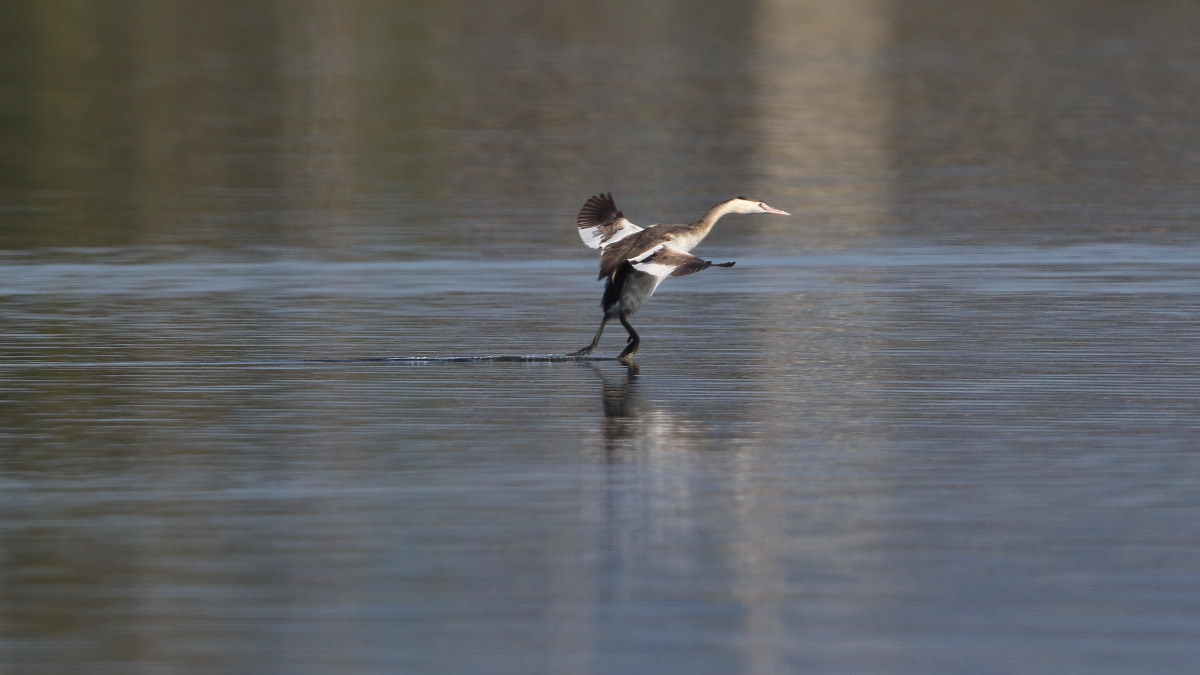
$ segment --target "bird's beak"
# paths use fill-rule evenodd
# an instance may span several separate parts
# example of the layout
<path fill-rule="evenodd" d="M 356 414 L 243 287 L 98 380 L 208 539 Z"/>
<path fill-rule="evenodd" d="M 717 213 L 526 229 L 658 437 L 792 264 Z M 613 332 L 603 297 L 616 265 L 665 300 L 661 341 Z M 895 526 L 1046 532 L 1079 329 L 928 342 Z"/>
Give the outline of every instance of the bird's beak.
<path fill-rule="evenodd" d="M 785 211 L 764 205 L 765 213 L 786 216 L 790 216 L 791 214 Z"/>

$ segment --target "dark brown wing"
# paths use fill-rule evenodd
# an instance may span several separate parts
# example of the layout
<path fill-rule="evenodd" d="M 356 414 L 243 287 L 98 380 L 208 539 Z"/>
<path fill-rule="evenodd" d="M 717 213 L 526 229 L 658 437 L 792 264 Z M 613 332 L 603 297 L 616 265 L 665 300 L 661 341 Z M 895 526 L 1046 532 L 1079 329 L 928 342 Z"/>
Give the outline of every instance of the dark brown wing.
<path fill-rule="evenodd" d="M 617 208 L 610 192 L 590 197 L 581 209 L 577 217 L 577 224 L 580 229 L 610 224 L 623 216 L 622 212 Z"/>
<path fill-rule="evenodd" d="M 648 248 L 653 246 L 643 243 L 642 237 L 632 236 L 607 245 L 601 250 L 600 265 L 598 280 L 611 276 L 624 263 L 628 260 L 646 252 Z"/>
<path fill-rule="evenodd" d="M 584 243 L 591 248 L 603 248 L 610 243 L 618 241 L 643 229 L 624 218 L 623 214 L 616 206 L 610 192 L 590 197 L 577 215 L 577 225 L 580 236 Z"/>
<path fill-rule="evenodd" d="M 685 276 L 702 270 L 714 265 L 712 261 L 702 259 L 689 253 L 673 248 L 665 243 L 629 260 L 633 267 L 637 270 L 661 278 L 668 276 Z M 734 262 L 714 264 L 723 267 L 732 267 Z"/>

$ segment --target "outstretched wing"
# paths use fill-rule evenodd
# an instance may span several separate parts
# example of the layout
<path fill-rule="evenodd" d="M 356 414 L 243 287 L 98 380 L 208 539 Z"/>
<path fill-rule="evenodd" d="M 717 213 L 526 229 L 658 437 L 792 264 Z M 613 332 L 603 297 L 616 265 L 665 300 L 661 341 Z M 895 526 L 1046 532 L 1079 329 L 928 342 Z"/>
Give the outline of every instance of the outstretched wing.
<path fill-rule="evenodd" d="M 624 218 L 623 214 L 616 206 L 610 193 L 590 197 L 577 215 L 578 231 L 583 242 L 590 248 L 602 248 L 642 230 L 641 228 Z"/>
<path fill-rule="evenodd" d="M 722 267 L 732 267 L 735 262 L 717 263 L 702 259 L 689 253 L 673 248 L 666 244 L 661 244 L 629 260 L 634 269 L 662 279 L 668 276 L 683 276 L 694 273 L 715 265 Z"/>

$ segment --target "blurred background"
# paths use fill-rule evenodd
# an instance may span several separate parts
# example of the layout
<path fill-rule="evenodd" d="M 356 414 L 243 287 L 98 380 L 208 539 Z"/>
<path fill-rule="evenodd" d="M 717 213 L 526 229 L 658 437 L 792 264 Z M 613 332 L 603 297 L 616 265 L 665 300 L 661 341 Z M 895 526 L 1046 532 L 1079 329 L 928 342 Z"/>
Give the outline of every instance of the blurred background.
<path fill-rule="evenodd" d="M 1200 664 L 1197 499 L 1200 387 L 1200 4 L 1189 1 L 716 0 L 299 2 L 11 0 L 0 8 L 0 671 L 505 672 L 1180 672 Z M 577 237 L 573 218 L 589 195 L 609 191 L 634 223 L 690 222 L 715 203 L 744 193 L 795 215 L 725 219 L 696 253 L 740 265 L 668 282 L 634 320 L 644 339 L 638 363 L 442 362 L 439 357 L 559 354 L 584 346 L 599 319 L 595 256 Z M 619 329 L 600 348 L 620 351 Z"/>
<path fill-rule="evenodd" d="M 1191 235 L 1196 154 L 1196 47 L 1189 38 L 1200 11 L 1187 2 L 986 2 L 962 9 L 937 1 L 618 3 L 596 12 L 576 3 L 424 3 L 396 3 L 13 2 L 3 12 L 3 249 L 27 251 L 51 247 L 180 246 L 227 250 L 316 250 L 349 258 L 382 249 L 405 257 L 470 257 L 485 249 L 537 259 L 575 250 L 569 223 L 587 195 L 608 189 L 642 219 L 687 218 L 742 189 L 805 211 L 801 224 L 750 221 L 741 227 L 791 252 L 883 237 L 1013 239 L 1111 236 L 1136 231 Z"/>

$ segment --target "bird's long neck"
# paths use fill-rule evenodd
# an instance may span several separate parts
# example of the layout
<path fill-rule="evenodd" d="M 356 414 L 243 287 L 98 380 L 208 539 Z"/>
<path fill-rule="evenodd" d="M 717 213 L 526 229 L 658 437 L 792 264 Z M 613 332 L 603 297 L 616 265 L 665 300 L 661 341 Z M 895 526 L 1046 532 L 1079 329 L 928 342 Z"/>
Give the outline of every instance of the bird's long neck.
<path fill-rule="evenodd" d="M 720 218 L 732 211 L 734 199 L 717 205 L 710 209 L 700 220 L 693 224 L 694 229 L 692 235 L 697 243 L 704 238 L 712 229 Z"/>

